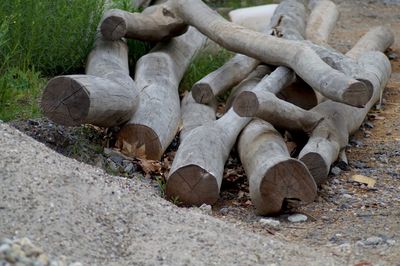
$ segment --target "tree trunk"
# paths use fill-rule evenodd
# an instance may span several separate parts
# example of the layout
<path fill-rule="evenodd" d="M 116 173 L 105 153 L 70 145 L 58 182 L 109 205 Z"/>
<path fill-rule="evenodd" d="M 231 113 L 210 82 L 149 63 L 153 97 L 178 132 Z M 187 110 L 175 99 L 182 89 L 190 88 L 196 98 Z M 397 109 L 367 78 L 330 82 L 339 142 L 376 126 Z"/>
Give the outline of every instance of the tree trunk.
<path fill-rule="evenodd" d="M 314 129 L 308 142 L 299 155 L 300 160 L 306 164 L 313 176 L 317 184 L 320 184 L 326 180 L 331 165 L 337 158 L 341 149 L 344 149 L 348 142 L 348 136 L 357 130 L 362 123 L 369 110 L 379 99 L 383 89 L 387 83 L 389 79 L 391 71 L 389 62 L 385 55 L 380 52 L 368 52 L 359 59 L 360 64 L 364 67 L 367 72 L 371 73 L 371 77 L 370 81 L 373 85 L 374 91 L 373 97 L 364 108 L 355 108 L 328 100 L 320 104 L 311 110 L 325 117 L 325 119 Z"/>
<path fill-rule="evenodd" d="M 336 5 L 332 2 L 328 0 L 321 0 L 323 1 L 318 1 L 311 11 L 308 21 L 306 31 L 306 38 L 314 43 L 321 45 L 327 45 L 329 37 L 335 26 L 337 20 L 339 16 L 339 12 Z"/>
<path fill-rule="evenodd" d="M 285 143 L 281 135 L 276 131 L 272 125 L 259 119 L 255 119 L 246 126 L 239 138 L 238 145 L 239 155 L 249 181 L 250 197 L 259 215 L 271 215 L 279 213 L 287 200 L 296 201 L 299 203 L 311 203 L 317 197 L 317 187 L 313 178 L 304 163 L 296 159 L 291 158 Z"/>
<path fill-rule="evenodd" d="M 220 68 L 204 77 L 193 85 L 192 90 L 194 99 L 199 103 L 207 103 L 214 99 L 225 92 L 230 89 L 244 79 L 256 66 L 260 64 L 260 61 L 241 54 L 237 54 Z M 302 40 L 305 32 L 305 9 L 303 1 L 291 0 L 284 0 L 278 6 L 275 11 L 268 26 L 262 31 L 267 34 L 289 39 L 298 39 Z"/>
<path fill-rule="evenodd" d="M 131 13 L 126 11 L 114 9 L 107 11 L 101 23 L 101 32 L 106 39 L 111 40 L 118 40 L 124 37 L 140 40 L 157 42 L 167 40 L 176 36 L 179 36 L 187 31 L 187 26 L 184 21 L 173 15 L 168 9 L 163 7 L 163 5 L 159 5 L 155 6 L 151 6 L 147 8 L 141 13 Z"/>
<path fill-rule="evenodd" d="M 354 106 L 361 107 L 365 105 L 371 97 L 371 88 L 367 87 L 364 83 L 351 78 L 338 71 L 333 69 L 323 61 L 320 58 L 308 45 L 299 41 L 285 40 L 253 31 L 233 24 L 228 22 L 210 9 L 205 4 L 198 0 L 170 0 L 171 7 L 175 10 L 177 15 L 183 19 L 188 24 L 194 26 L 200 31 L 207 36 L 229 50 L 249 56 L 270 64 L 287 66 L 291 68 L 305 81 L 312 87 L 328 98 Z"/>
<path fill-rule="evenodd" d="M 239 133 L 252 118 L 241 118 L 231 109 L 216 121 L 202 125 L 192 130 L 183 138 L 171 167 L 169 176 L 167 180 L 166 192 L 168 198 L 174 198 L 178 197 L 181 202 L 187 205 L 213 204 L 217 201 L 223 177 L 224 165 L 235 142 Z M 251 87 L 255 86 L 260 79 L 267 73 L 268 69 L 264 68 L 248 78 L 242 81 L 242 86 Z"/>
<path fill-rule="evenodd" d="M 139 101 L 139 92 L 133 80 L 129 75 L 128 58 L 128 48 L 124 40 L 112 41 L 107 41 L 98 33 L 94 47 L 87 60 L 86 71 L 86 75 L 75 75 L 61 76 L 51 79 L 44 90 L 41 102 L 41 106 L 45 115 L 55 122 L 61 124 L 69 126 L 75 126 L 86 123 L 104 127 L 109 127 L 116 126 L 128 121 L 137 108 Z"/>
<path fill-rule="evenodd" d="M 205 43 L 206 37 L 201 34 L 193 27 L 187 33 L 179 37 L 172 39 L 166 43 L 160 43 L 148 54 L 142 57 L 138 62 L 136 67 L 135 80 L 140 91 L 140 103 L 137 112 L 133 115 L 131 119 L 121 130 L 118 135 L 116 145 L 124 153 L 130 156 L 154 160 L 159 160 L 166 149 L 173 139 L 177 132 L 180 121 L 180 104 L 178 92 L 178 87 L 183 75 L 192 59 L 197 52 Z"/>
<path fill-rule="evenodd" d="M 265 78 L 255 87 L 248 91 L 241 92 L 234 101 L 233 108 L 237 114 L 243 117 L 258 117 L 269 122 L 275 126 L 293 130 L 308 132 L 312 131 L 321 120 L 321 116 L 313 112 L 305 110 L 283 100 L 279 99 L 274 95 L 295 81 L 295 74 L 287 68 L 283 67 L 278 67 L 271 75 Z"/>

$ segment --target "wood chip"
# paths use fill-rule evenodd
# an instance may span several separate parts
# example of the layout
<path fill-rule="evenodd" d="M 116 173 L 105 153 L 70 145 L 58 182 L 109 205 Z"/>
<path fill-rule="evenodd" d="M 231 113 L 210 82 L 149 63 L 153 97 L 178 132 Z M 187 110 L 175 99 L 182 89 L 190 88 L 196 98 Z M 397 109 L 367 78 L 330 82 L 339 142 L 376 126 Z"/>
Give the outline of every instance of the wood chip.
<path fill-rule="evenodd" d="M 368 186 L 368 188 L 371 188 L 375 186 L 376 180 L 372 178 L 366 176 L 360 175 L 353 175 L 351 178 L 352 181 L 364 184 Z"/>

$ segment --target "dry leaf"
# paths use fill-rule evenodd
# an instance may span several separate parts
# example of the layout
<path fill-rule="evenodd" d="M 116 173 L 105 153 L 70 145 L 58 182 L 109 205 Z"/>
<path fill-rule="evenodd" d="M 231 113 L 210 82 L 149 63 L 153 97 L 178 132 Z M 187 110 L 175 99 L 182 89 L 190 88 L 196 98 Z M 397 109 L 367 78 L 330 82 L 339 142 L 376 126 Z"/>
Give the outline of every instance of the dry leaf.
<path fill-rule="evenodd" d="M 154 173 L 159 174 L 161 171 L 161 164 L 159 161 L 140 159 L 138 159 L 140 165 L 143 171 L 146 175 L 152 173 Z"/>
<path fill-rule="evenodd" d="M 370 188 L 374 187 L 376 180 L 372 178 L 366 176 L 360 175 L 353 175 L 351 178 L 352 181 L 360 183 L 365 184 Z"/>

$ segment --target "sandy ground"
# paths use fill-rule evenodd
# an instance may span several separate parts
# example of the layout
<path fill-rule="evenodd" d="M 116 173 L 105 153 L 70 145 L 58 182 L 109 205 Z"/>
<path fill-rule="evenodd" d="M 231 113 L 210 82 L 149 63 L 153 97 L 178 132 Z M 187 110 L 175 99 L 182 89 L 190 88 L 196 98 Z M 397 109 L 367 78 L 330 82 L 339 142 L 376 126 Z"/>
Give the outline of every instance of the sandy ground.
<path fill-rule="evenodd" d="M 101 170 L 62 156 L 5 124 L 0 124 L 0 238 L 27 237 L 53 256 L 65 255 L 68 261 L 80 261 L 86 265 L 251 265 L 259 264 L 300 265 L 400 265 L 400 118 L 400 69 L 399 58 L 392 61 L 393 73 L 384 95 L 384 105 L 381 111 L 372 111 L 368 123 L 354 137 L 347 150 L 350 163 L 349 169 L 331 177 L 330 181 L 321 188 L 317 201 L 298 210 L 308 216 L 307 223 L 295 224 L 288 222 L 286 214 L 274 218 L 282 222 L 278 228 L 273 229 L 261 224 L 252 207 L 234 206 L 226 200 L 221 200 L 209 216 L 196 209 L 181 209 L 160 198 L 154 188 L 136 179 L 126 179 L 107 175 Z M 331 39 L 331 45 L 343 52 L 347 51 L 356 40 L 371 27 L 384 24 L 390 25 L 396 36 L 400 36 L 400 5 L 387 5 L 378 1 L 335 1 L 340 6 L 341 18 Z M 377 182 L 374 190 L 368 190 L 348 180 L 356 173 L 375 178 Z M 400 56 L 400 42 L 396 41 L 392 51 Z"/>

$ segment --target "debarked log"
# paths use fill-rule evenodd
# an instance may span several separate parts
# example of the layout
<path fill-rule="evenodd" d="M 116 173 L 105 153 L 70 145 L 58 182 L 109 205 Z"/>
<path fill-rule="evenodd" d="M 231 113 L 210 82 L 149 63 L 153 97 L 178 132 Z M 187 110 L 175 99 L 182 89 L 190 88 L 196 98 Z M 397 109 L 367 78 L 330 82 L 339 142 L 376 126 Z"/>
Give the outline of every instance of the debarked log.
<path fill-rule="evenodd" d="M 142 57 L 138 62 L 136 66 L 135 80 L 140 91 L 140 102 L 138 110 L 132 117 L 128 123 L 123 126 L 118 135 L 116 146 L 126 155 L 145 159 L 160 160 L 162 155 L 177 133 L 180 121 L 180 103 L 178 91 L 179 84 L 184 74 L 192 59 L 205 43 L 206 37 L 191 27 L 186 34 L 172 39 L 168 42 L 160 43 L 148 54 Z"/>
<path fill-rule="evenodd" d="M 245 128 L 240 135 L 238 143 L 238 147 L 239 155 L 249 181 L 250 197 L 259 215 L 271 215 L 279 213 L 287 202 L 296 202 L 299 204 L 304 204 L 311 203 L 316 198 L 317 192 L 317 187 L 313 178 L 304 163 L 299 160 L 290 157 L 289 152 L 283 139 L 279 132 L 277 132 L 273 126 L 267 122 L 259 119 L 254 119 Z"/>
<path fill-rule="evenodd" d="M 337 20 L 339 16 L 339 12 L 337 6 L 331 1 L 327 0 L 317 1 L 311 12 L 307 23 L 306 34 L 306 38 L 316 44 L 327 45 L 329 38 L 329 36 L 333 30 Z"/>
<path fill-rule="evenodd" d="M 108 127 L 116 126 L 128 121 L 137 108 L 139 101 L 139 92 L 133 80 L 129 75 L 128 58 L 128 48 L 125 40 L 112 41 L 108 41 L 103 38 L 101 34 L 97 34 L 94 47 L 87 60 L 86 69 L 86 75 L 69 75 L 56 77 L 50 80 L 44 90 L 41 102 L 41 106 L 45 115 L 55 122 L 61 124 L 69 126 L 75 126 L 83 124 L 91 124 L 99 126 Z"/>

